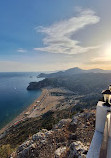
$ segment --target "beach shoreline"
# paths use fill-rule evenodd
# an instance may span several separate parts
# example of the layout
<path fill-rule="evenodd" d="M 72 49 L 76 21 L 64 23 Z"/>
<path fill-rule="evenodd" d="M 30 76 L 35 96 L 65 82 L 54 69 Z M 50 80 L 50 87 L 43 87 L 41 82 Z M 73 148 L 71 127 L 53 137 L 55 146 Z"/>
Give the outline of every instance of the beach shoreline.
<path fill-rule="evenodd" d="M 46 89 L 41 89 L 42 91 L 40 96 L 31 103 L 33 104 L 31 104 L 27 107 L 18 115 L 11 121 L 2 128 L 0 130 L 0 135 L 4 133 L 6 131 L 12 126 L 14 125 L 14 126 L 18 124 L 16 123 L 19 123 L 25 120 L 26 118 L 27 120 L 27 116 L 24 115 L 28 112 L 29 113 L 31 113 L 32 109 L 33 111 L 34 106 L 36 103 L 37 102 L 40 100 L 41 100 L 41 99 L 46 93 L 47 89 L 45 88 Z"/>
<path fill-rule="evenodd" d="M 69 102 L 68 103 L 67 98 L 65 101 L 65 96 L 66 94 L 70 95 L 72 94 L 73 96 L 73 92 L 67 89 L 65 89 L 62 87 L 56 88 L 50 87 L 46 87 L 41 89 L 42 90 L 41 94 L 38 98 L 34 100 L 32 104 L 30 105 L 21 113 L 14 119 L 5 126 L 0 130 L 0 140 L 2 136 L 4 137 L 6 133 L 7 133 L 10 128 L 10 127 L 14 126 L 14 127 L 20 123 L 21 123 L 27 119 L 38 117 L 42 116 L 43 114 L 48 112 L 49 110 L 56 111 L 57 109 L 60 110 L 64 108 L 66 108 L 70 106 L 71 106 Z M 61 106 L 61 102 L 62 100 L 62 104 Z M 64 107 L 63 105 L 64 103 Z M 73 103 L 72 105 L 74 105 Z"/>

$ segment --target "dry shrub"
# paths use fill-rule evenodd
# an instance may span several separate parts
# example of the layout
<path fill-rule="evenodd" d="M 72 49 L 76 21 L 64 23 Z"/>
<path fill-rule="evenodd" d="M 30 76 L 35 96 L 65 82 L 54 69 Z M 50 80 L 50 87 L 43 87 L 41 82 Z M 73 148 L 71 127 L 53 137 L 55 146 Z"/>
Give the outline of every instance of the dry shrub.
<path fill-rule="evenodd" d="M 13 151 L 13 149 L 11 148 L 9 144 L 5 145 L 2 145 L 0 148 L 0 158 L 9 158 L 11 154 Z"/>

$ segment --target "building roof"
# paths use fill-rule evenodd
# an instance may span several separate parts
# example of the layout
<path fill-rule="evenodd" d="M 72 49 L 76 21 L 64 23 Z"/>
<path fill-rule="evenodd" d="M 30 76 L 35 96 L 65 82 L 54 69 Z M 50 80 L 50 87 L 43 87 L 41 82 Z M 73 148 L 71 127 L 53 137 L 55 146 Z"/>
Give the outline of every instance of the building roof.
<path fill-rule="evenodd" d="M 101 94 L 110 94 L 111 96 L 111 91 L 109 90 L 105 90 L 101 92 L 103 93 Z"/>

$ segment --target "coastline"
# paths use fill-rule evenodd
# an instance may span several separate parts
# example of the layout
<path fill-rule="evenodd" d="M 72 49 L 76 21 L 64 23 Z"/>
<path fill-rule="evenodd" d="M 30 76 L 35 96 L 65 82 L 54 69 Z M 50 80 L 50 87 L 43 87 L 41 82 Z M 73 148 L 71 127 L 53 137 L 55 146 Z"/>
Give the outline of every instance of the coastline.
<path fill-rule="evenodd" d="M 10 122 L 2 128 L 0 130 L 0 136 L 2 134 L 10 128 L 11 126 L 16 125 L 18 124 L 16 123 L 19 123 L 25 120 L 26 118 L 27 120 L 27 116 L 25 116 L 25 113 L 30 112 L 34 109 L 33 108 L 37 101 L 41 100 L 41 98 L 45 95 L 47 90 L 45 89 L 41 89 L 42 91 L 40 96 L 31 103 L 33 104 L 31 104 L 17 116 Z"/>
<path fill-rule="evenodd" d="M 14 119 L 0 130 L 0 139 L 3 138 L 10 128 L 10 127 L 15 126 L 27 119 L 32 118 L 38 117 L 42 115 L 50 110 L 56 111 L 57 109 L 60 110 L 68 107 L 71 106 L 69 102 L 68 103 L 67 98 L 65 101 L 65 95 L 68 94 L 68 95 L 71 94 L 73 95 L 74 93 L 71 91 L 67 89 L 61 88 L 63 87 L 57 88 L 48 87 L 46 88 L 40 89 L 42 90 L 41 94 L 38 98 L 34 100 L 32 104 L 30 105 L 21 113 Z M 62 104 L 61 106 L 61 102 L 62 100 Z M 75 103 L 71 104 L 74 105 L 74 104 Z M 64 103 L 64 107 L 63 105 Z"/>

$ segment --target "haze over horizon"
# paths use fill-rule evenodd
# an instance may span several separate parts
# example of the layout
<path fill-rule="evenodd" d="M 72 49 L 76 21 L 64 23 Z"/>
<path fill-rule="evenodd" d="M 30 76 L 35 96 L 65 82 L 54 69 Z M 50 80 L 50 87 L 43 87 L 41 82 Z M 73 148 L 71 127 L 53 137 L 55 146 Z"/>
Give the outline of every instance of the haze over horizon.
<path fill-rule="evenodd" d="M 110 18 L 111 12 L 110 5 L 111 7 L 111 1 L 100 0 L 96 1 L 96 0 L 91 1 L 87 0 L 80 0 L 76 1 L 72 0 L 69 1 L 65 0 L 57 0 L 52 2 L 51 0 L 43 1 L 45 0 L 33 0 L 33 2 L 30 0 L 12 0 L 8 1 L 4 0 L 5 1 L 0 1 L 0 20 L 1 18 L 0 27 L 0 72 L 7 72 L 42 71 L 46 71 L 65 70 L 74 67 L 78 67 L 82 69 L 91 69 L 98 68 L 107 70 L 111 70 L 111 37 L 110 33 L 111 27 L 111 22 Z"/>

